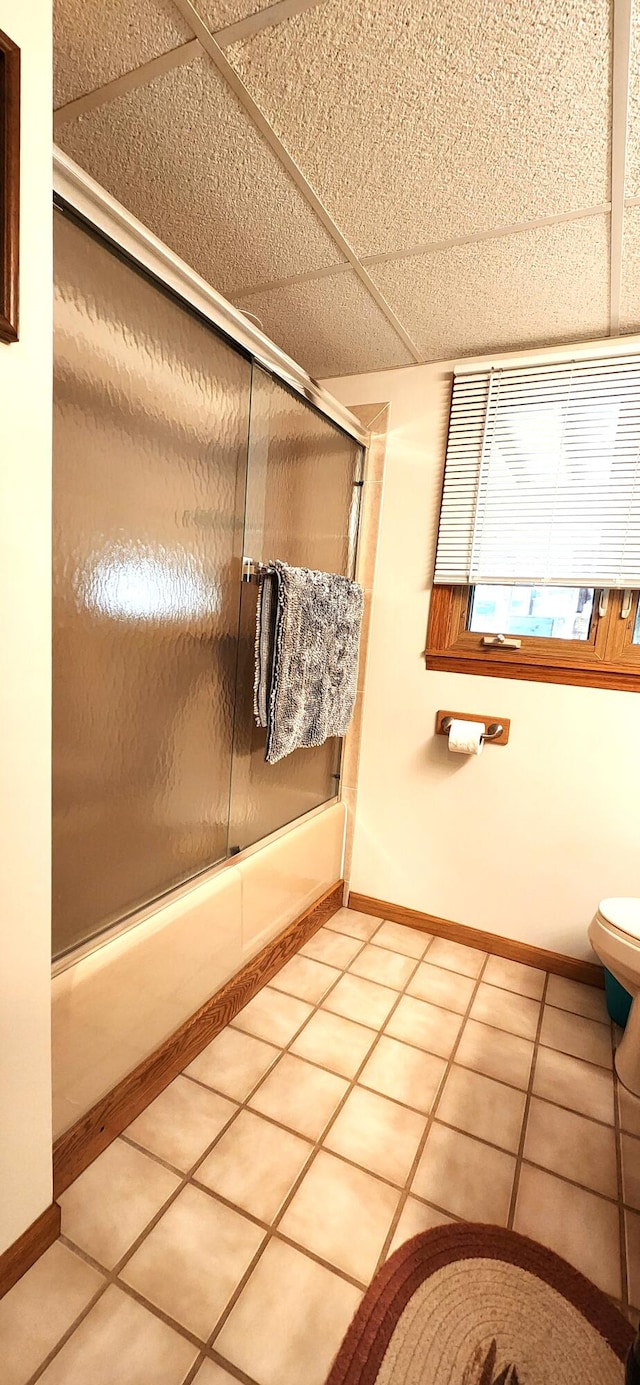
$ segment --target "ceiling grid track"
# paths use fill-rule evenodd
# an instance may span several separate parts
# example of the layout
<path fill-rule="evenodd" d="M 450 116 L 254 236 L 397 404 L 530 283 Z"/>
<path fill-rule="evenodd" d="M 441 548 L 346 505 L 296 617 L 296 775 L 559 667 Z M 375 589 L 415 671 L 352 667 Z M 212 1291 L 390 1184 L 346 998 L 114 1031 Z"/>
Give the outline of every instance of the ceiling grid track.
<path fill-rule="evenodd" d="M 632 0 L 614 0 L 613 9 L 612 113 L 611 144 L 611 205 L 610 228 L 610 336 L 620 335 L 620 326 L 626 167 L 630 74 L 632 15 Z"/>
<path fill-rule="evenodd" d="M 190 0 L 174 0 L 175 5 L 230 88 L 285 169 L 300 192 L 391 326 L 395 331 L 416 363 L 423 363 L 424 356 L 399 319 L 316 193 L 227 58 L 212 32 L 206 26 Z"/>

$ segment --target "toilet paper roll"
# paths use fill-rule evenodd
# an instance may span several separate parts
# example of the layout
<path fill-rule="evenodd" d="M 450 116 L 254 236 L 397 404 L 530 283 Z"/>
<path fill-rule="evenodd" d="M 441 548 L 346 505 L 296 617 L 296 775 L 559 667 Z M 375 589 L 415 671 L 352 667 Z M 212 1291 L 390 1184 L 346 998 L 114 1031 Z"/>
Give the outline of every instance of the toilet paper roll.
<path fill-rule="evenodd" d="M 478 755 L 482 752 L 483 745 L 482 738 L 486 729 L 484 723 L 453 718 L 449 729 L 448 740 L 449 750 L 459 754 Z"/>

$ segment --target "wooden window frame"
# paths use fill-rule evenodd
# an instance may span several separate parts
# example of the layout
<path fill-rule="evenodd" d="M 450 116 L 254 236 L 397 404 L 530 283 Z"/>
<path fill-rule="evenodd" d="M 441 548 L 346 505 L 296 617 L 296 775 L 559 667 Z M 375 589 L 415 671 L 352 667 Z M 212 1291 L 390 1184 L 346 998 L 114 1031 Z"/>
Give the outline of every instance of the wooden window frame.
<path fill-rule="evenodd" d="M 534 636 L 518 636 L 522 643 L 517 650 L 482 646 L 482 633 L 467 630 L 472 586 L 434 586 L 431 595 L 426 654 L 426 669 L 499 677 L 633 691 L 640 691 L 640 644 L 633 645 L 632 638 L 640 594 L 634 592 L 629 615 L 625 619 L 621 616 L 624 592 L 610 589 L 605 615 L 599 615 L 599 592 L 596 593 L 588 640 L 576 641 Z"/>

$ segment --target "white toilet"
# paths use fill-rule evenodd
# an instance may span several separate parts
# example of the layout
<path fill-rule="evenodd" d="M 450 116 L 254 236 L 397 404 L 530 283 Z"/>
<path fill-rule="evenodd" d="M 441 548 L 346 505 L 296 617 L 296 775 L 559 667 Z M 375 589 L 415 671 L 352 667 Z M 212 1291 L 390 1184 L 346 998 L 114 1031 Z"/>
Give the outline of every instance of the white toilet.
<path fill-rule="evenodd" d="M 623 1038 L 616 1052 L 615 1065 L 619 1080 L 634 1094 L 640 1097 L 640 898 L 621 897 L 604 899 L 600 903 L 589 928 L 589 939 L 594 950 L 603 964 L 632 996 L 633 1001 Z"/>

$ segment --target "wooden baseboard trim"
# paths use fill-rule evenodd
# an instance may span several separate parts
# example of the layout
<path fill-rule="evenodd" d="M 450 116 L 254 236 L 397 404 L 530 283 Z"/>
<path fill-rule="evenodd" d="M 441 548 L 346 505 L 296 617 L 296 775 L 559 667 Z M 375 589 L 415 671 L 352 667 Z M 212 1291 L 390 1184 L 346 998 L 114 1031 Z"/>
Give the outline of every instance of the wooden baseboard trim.
<path fill-rule="evenodd" d="M 343 906 L 344 883 L 339 881 L 253 958 L 172 1035 L 97 1103 L 55 1142 L 53 1150 L 54 1192 L 58 1197 L 70 1184 L 206 1046 L 322 925 Z"/>
<path fill-rule="evenodd" d="M 0 1255 L 0 1298 L 2 1298 L 57 1238 L 60 1232 L 61 1208 L 54 1201 L 22 1234 L 19 1238 Z"/>
<path fill-rule="evenodd" d="M 604 969 L 598 964 L 569 957 L 558 953 L 453 922 L 442 918 L 350 891 L 348 903 L 350 909 L 400 923 L 477 949 L 603 989 L 604 985 Z"/>

